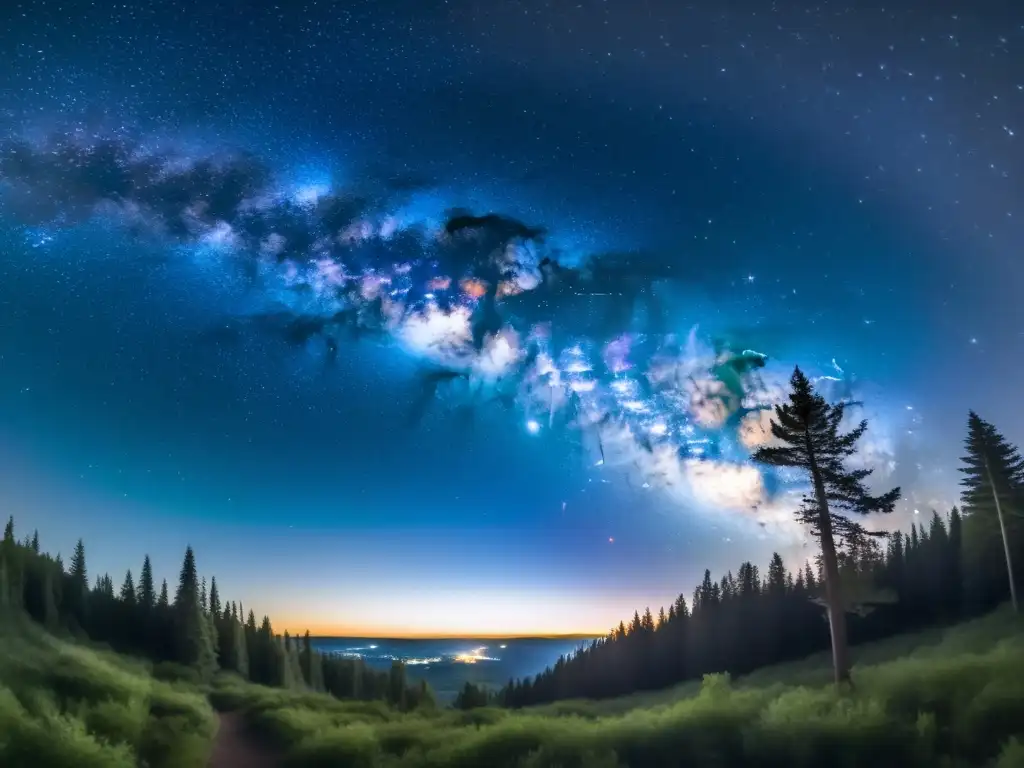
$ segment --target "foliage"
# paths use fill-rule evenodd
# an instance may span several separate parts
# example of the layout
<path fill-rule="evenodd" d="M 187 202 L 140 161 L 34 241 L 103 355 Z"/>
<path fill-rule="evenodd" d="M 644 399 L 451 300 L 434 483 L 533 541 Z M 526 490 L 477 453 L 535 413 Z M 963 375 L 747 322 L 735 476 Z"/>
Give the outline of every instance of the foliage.
<path fill-rule="evenodd" d="M 1017 448 L 1009 443 L 995 428 L 972 411 L 969 415 L 962 471 L 962 480 L 966 535 L 969 541 L 968 589 L 973 599 L 983 604 L 991 605 L 1003 599 L 1004 586 L 1009 587 L 1013 605 L 1019 610 L 1017 594 L 1024 586 L 1024 461 Z"/>
<path fill-rule="evenodd" d="M 764 573 L 748 561 L 716 580 L 708 570 L 688 601 L 682 594 L 653 621 L 649 609 L 626 622 L 532 678 L 511 681 L 497 697 L 503 705 L 520 707 L 580 697 L 605 698 L 669 687 L 719 671 L 739 676 L 761 667 L 801 657 L 829 647 L 829 627 L 822 614 L 824 570 L 821 557 L 790 570 L 776 553 Z M 971 491 L 978 472 L 965 470 L 965 512 L 954 507 L 946 518 L 933 511 L 930 518 L 916 519 L 908 534 L 898 531 L 885 538 L 870 536 L 853 519 L 842 523 L 834 513 L 830 515 L 843 534 L 837 552 L 838 579 L 850 642 L 855 644 L 981 615 L 1010 597 L 1005 562 L 990 497 Z M 1022 563 L 1024 557 L 1024 465 L 1017 452 L 993 428 L 972 414 L 965 467 L 978 466 L 977 451 L 985 450 L 999 459 L 995 474 L 1008 519 L 1011 549 Z M 839 425 L 833 409 L 830 424 Z M 981 430 L 984 441 L 971 435 Z"/>
<path fill-rule="evenodd" d="M 145 765 L 155 768 L 199 768 L 207 764 L 215 728 L 215 715 L 201 693 L 154 679 L 144 663 L 59 640 L 16 616 L 6 615 L 0 625 L 0 765 L 10 766 L 112 768 Z"/>
<path fill-rule="evenodd" d="M 761 447 L 753 455 L 754 462 L 803 471 L 812 489 L 796 515 L 820 541 L 823 568 L 824 598 L 820 600 L 828 615 L 833 653 L 835 682 L 842 683 L 849 680 L 849 658 L 846 614 L 851 606 L 850 595 L 864 580 L 843 579 L 838 566 L 837 539 L 849 542 L 866 539 L 871 534 L 851 515 L 862 516 L 872 513 L 891 513 L 900 495 L 899 487 L 879 496 L 871 495 L 864 483 L 873 472 L 869 468 L 849 469 L 846 461 L 855 455 L 857 443 L 867 430 L 866 420 L 848 432 L 842 432 L 846 411 L 846 403 L 829 404 L 814 388 L 800 369 L 796 368 L 792 376 L 789 402 L 776 406 L 771 425 L 772 443 Z"/>
<path fill-rule="evenodd" d="M 1003 612 L 953 627 L 861 646 L 861 656 L 872 663 L 854 664 L 855 691 L 843 693 L 828 685 L 829 663 L 826 657 L 760 670 L 757 676 L 733 682 L 728 675 L 708 675 L 698 689 L 666 691 L 649 701 L 573 702 L 560 711 L 554 705 L 513 711 L 490 708 L 402 712 L 366 702 L 344 702 L 322 695 L 253 686 L 235 677 L 216 681 L 213 699 L 243 712 L 248 722 L 285 752 L 288 766 L 350 765 L 371 768 L 465 767 L 522 768 L 614 768 L 699 765 L 790 766 L 813 768 L 824 765 L 859 766 L 1015 765 L 1024 706 L 1024 681 L 1014 672 L 1024 664 L 1024 626 L 1016 616 Z"/>
<path fill-rule="evenodd" d="M 204 694 L 219 708 L 243 711 L 250 725 L 278 745 L 293 765 L 542 767 L 684 765 L 1020 765 L 1024 715 L 1024 639 L 1019 617 L 1006 613 L 940 628 L 984 612 L 1009 595 L 1006 562 L 993 555 L 1003 548 L 993 536 L 993 487 L 1007 515 L 1010 552 L 1021 552 L 1024 466 L 1014 448 L 972 413 L 969 429 L 963 515 L 955 508 L 881 541 L 829 512 L 839 537 L 835 563 L 849 621 L 855 690 L 841 692 L 827 686 L 827 659 L 810 655 L 829 647 L 828 629 L 820 607 L 825 570 L 821 558 L 790 570 L 776 553 L 763 574 L 749 561 L 717 580 L 707 571 L 688 602 L 683 595 L 656 616 L 648 609 L 534 678 L 510 681 L 500 692 L 466 684 L 451 709 L 439 709 L 428 687 L 408 681 L 402 663 L 381 672 L 356 659 L 316 652 L 309 636 L 276 635 L 269 619 L 223 599 L 216 580 L 200 578 L 191 547 L 185 555 L 173 602 L 165 580 L 157 594 L 148 556 L 137 582 L 129 571 L 118 588 L 106 573 L 89 582 L 85 545 L 79 540 L 69 567 L 41 550 L 38 532 L 19 542 L 9 518 L 0 547 L 0 765 L 205 765 L 215 723 Z M 863 475 L 853 472 L 850 486 L 838 473 L 825 492 L 848 513 L 886 505 L 859 497 Z M 146 662 L 91 648 L 97 642 Z M 54 633 L 86 639 L 89 647 L 54 638 Z"/>
<path fill-rule="evenodd" d="M 97 575 L 93 588 L 89 589 L 85 544 L 79 539 L 68 573 L 60 560 L 40 551 L 38 535 L 18 544 L 13 519 L 9 518 L 0 548 L 0 608 L 21 612 L 48 628 L 66 630 L 122 652 L 142 656 L 156 663 L 153 672 L 158 679 L 202 686 L 217 671 L 231 672 L 260 684 L 296 689 L 323 691 L 342 698 L 385 701 L 396 707 L 411 709 L 433 704 L 433 694 L 423 683 L 407 681 L 405 666 L 397 662 L 389 671 L 376 670 L 358 660 L 316 651 L 308 632 L 301 638 L 275 634 L 268 616 L 258 626 L 251 610 L 243 622 L 244 611 L 236 602 L 223 602 L 215 577 L 211 579 L 208 594 L 191 547 L 186 549 L 173 602 L 169 598 L 166 580 L 156 596 L 150 558 L 145 556 L 137 585 L 130 570 L 116 591 L 108 574 Z"/>

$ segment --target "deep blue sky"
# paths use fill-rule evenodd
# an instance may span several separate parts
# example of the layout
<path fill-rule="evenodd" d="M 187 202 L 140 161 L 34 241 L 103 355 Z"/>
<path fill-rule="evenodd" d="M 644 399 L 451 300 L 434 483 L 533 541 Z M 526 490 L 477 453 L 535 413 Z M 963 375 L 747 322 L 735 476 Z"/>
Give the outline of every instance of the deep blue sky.
<path fill-rule="evenodd" d="M 768 355 L 777 375 L 798 362 L 816 375 L 854 372 L 878 436 L 876 464 L 907 492 L 899 521 L 955 499 L 955 462 L 967 409 L 974 407 L 1018 441 L 1024 434 L 1018 399 L 1024 331 L 1024 185 L 1023 15 L 997 3 L 897 3 L 860 8 L 792 3 L 544 2 L 400 2 L 263 4 L 237 0 L 189 5 L 20 3 L 0 11 L 0 125 L 3 141 L 20 140 L 44 158 L 52 137 L 172 149 L 187 160 L 215 152 L 251 153 L 273 175 L 273 189 L 344 189 L 391 179 L 374 212 L 427 220 L 456 205 L 544 226 L 569 261 L 608 251 L 642 252 L 633 263 L 671 264 L 672 278 L 659 284 L 672 332 L 729 336 Z M 253 309 L 252 291 L 231 255 L 191 238 L 138 233 L 99 205 L 101 182 L 66 195 L 67 184 L 35 166 L 25 177 L 0 179 L 0 504 L 65 554 L 84 535 L 93 572 L 137 569 L 145 551 L 171 579 L 187 541 L 228 594 L 290 626 L 378 632 L 600 631 L 637 607 L 662 604 L 691 589 L 706 566 L 721 572 L 748 558 L 762 563 L 775 547 L 793 557 L 807 555 L 787 531 L 753 524 L 749 510 L 681 501 L 678 493 L 593 461 L 593 440 L 571 428 L 524 430 L 528 411 L 476 404 L 468 425 L 454 398 L 443 395 L 412 428 L 407 421 L 422 360 L 390 343 L 345 342 L 331 367 L 315 345 L 297 347 L 260 328 L 227 341 L 216 333 Z M 578 322 L 578 308 L 555 306 L 553 324 Z"/>

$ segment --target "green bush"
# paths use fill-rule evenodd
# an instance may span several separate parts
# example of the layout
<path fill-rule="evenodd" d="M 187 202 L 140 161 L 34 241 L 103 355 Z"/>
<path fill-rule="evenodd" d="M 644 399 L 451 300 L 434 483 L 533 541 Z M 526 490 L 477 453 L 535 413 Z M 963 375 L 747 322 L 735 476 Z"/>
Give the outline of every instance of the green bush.
<path fill-rule="evenodd" d="M 1005 745 L 1001 751 L 994 768 L 1024 768 L 1024 743 L 1016 738 L 1011 738 Z"/>
<path fill-rule="evenodd" d="M 153 666 L 151 674 L 155 679 L 168 682 L 179 682 L 188 684 L 199 688 L 203 682 L 201 674 L 194 668 L 171 662 L 160 662 Z"/>
<path fill-rule="evenodd" d="M 813 658 L 737 680 L 717 674 L 667 692 L 642 693 L 609 702 L 569 701 L 515 712 L 487 707 L 466 711 L 431 709 L 402 713 L 379 702 L 337 700 L 319 693 L 258 687 L 228 674 L 213 680 L 207 700 L 188 674 L 168 664 L 150 673 L 142 663 L 21 629 L 0 637 L 0 765 L 4 766 L 197 768 L 207 764 L 215 729 L 214 707 L 240 712 L 255 732 L 267 737 L 269 749 L 280 748 L 287 766 L 378 768 L 631 768 L 700 766 L 776 768 L 890 768 L 961 768 L 965 766 L 1024 768 L 1024 675 L 1024 634 L 1020 620 L 999 614 L 942 631 L 925 632 L 916 646 L 913 635 L 858 649 L 853 688 L 838 692 L 828 681 L 827 659 Z"/>
<path fill-rule="evenodd" d="M 1011 737 L 1020 735 L 1024 718 L 1024 682 L 1017 670 L 1024 669 L 1024 647 L 1020 621 L 999 615 L 945 630 L 926 632 L 919 647 L 910 636 L 859 649 L 853 689 L 839 692 L 829 682 L 827 658 L 760 671 L 754 679 L 731 680 L 728 675 L 709 675 L 700 683 L 608 701 L 568 701 L 515 712 L 491 708 L 402 713 L 372 702 L 340 702 L 324 695 L 263 688 L 228 678 L 217 681 L 212 698 L 218 706 L 229 704 L 285 750 L 289 766 L 363 766 L 367 768 L 631 768 L 701 766 L 779 768 L 857 767 L 942 768 L 983 765 L 1005 768 L 1018 765 L 1023 748 Z M 787 669 L 797 681 L 814 680 L 812 684 L 786 684 Z"/>
<path fill-rule="evenodd" d="M 113 768 L 144 765 L 154 768 L 198 768 L 207 764 L 216 726 L 212 709 L 200 691 L 181 685 L 172 685 L 152 677 L 145 664 L 107 652 L 61 641 L 30 625 L 14 623 L 0 631 L 0 766 L 29 767 Z"/>

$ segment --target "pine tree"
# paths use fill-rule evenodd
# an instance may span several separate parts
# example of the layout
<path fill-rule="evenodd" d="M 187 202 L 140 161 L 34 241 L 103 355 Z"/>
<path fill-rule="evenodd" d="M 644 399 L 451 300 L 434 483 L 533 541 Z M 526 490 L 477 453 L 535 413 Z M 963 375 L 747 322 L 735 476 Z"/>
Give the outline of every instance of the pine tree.
<path fill-rule="evenodd" d="M 837 510 L 858 515 L 891 512 L 900 496 L 898 487 L 880 496 L 871 496 L 863 484 L 872 471 L 868 469 L 847 470 L 843 462 L 856 452 L 856 443 L 867 430 L 867 422 L 863 421 L 848 433 L 840 433 L 845 411 L 844 403 L 830 404 L 814 390 L 806 376 L 796 367 L 791 378 L 792 391 L 787 404 L 776 406 L 770 429 L 778 445 L 765 446 L 754 452 L 753 459 L 757 462 L 779 467 L 799 468 L 807 472 L 814 491 L 798 513 L 798 519 L 808 525 L 821 542 L 826 599 L 833 650 L 834 676 L 837 684 L 850 681 L 850 674 L 844 598 L 842 592 L 835 539 L 868 534 L 861 525 Z"/>
<path fill-rule="evenodd" d="M 82 539 L 79 539 L 72 557 L 71 565 L 69 575 L 77 582 L 81 584 L 83 588 L 87 587 L 88 581 L 88 574 L 87 570 L 84 543 Z"/>
<path fill-rule="evenodd" d="M 87 603 L 89 591 L 85 550 L 83 540 L 79 539 L 76 545 L 72 559 L 65 592 L 65 598 L 70 616 L 79 628 L 85 628 L 86 624 Z"/>
<path fill-rule="evenodd" d="M 151 611 L 155 606 L 156 602 L 156 598 L 152 568 L 150 557 L 146 554 L 143 565 L 138 586 L 137 604 L 145 611 Z"/>
<path fill-rule="evenodd" d="M 9 545 L 15 545 L 14 532 L 14 523 L 13 516 L 10 516 L 8 521 L 6 524 L 4 532 L 3 543 Z"/>
<path fill-rule="evenodd" d="M 784 596 L 786 589 L 786 570 L 782 559 L 778 552 L 774 552 L 769 564 L 766 585 L 767 592 L 774 597 L 779 597 Z"/>
<path fill-rule="evenodd" d="M 40 546 L 38 530 L 35 530 L 32 537 L 31 541 L 30 546 L 34 554 L 40 554 Z"/>
<path fill-rule="evenodd" d="M 1016 548 L 1009 518 L 1020 518 L 1024 495 L 1024 461 L 1016 447 L 1012 445 L 988 423 L 971 410 L 968 420 L 968 433 L 965 443 L 967 455 L 962 458 L 964 465 L 960 470 L 965 476 L 961 481 L 965 517 L 974 523 L 998 531 L 1002 541 L 1003 557 L 1013 611 L 1020 611 L 1017 595 L 1013 553 Z"/>
<path fill-rule="evenodd" d="M 211 579 L 209 595 L 209 611 L 212 616 L 220 618 L 222 608 L 215 576 Z"/>
<path fill-rule="evenodd" d="M 224 666 L 228 663 L 225 655 L 229 630 L 221 621 L 221 605 L 215 577 L 212 577 L 209 595 L 208 611 L 206 615 L 209 626 L 209 632 L 218 663 Z"/>
<path fill-rule="evenodd" d="M 197 668 L 201 675 L 208 675 L 216 669 L 215 651 L 210 633 L 209 623 L 201 602 L 199 582 L 193 550 L 189 545 L 185 553 L 173 608 L 174 624 L 175 652 L 176 658 L 180 663 Z"/>
<path fill-rule="evenodd" d="M 136 588 L 130 568 L 126 573 L 120 592 L 118 602 L 111 612 L 116 620 L 116 625 L 109 628 L 112 633 L 111 640 L 119 647 L 135 649 L 139 647 L 140 642 L 145 636 L 145 626 L 140 624 L 139 619 Z"/>
<path fill-rule="evenodd" d="M 134 609 L 136 605 L 136 591 L 132 575 L 130 568 L 126 573 L 122 586 L 120 594 L 120 600 L 127 606 Z"/>
<path fill-rule="evenodd" d="M 165 578 L 162 582 L 161 589 L 157 602 L 157 608 L 168 609 L 169 607 L 168 585 Z"/>

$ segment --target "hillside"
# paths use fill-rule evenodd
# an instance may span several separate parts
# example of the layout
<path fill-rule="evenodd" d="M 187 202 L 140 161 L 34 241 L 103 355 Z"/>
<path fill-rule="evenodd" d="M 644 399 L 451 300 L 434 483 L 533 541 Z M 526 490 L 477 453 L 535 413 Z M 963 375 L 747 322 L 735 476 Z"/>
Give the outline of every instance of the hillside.
<path fill-rule="evenodd" d="M 206 765 L 216 729 L 216 716 L 202 692 L 186 683 L 157 680 L 150 665 L 127 657 L 58 639 L 22 618 L 7 614 L 0 616 L 0 765 L 12 768 L 124 768 L 145 765 L 151 768 L 199 768 Z"/>
<path fill-rule="evenodd" d="M 600 702 L 574 701 L 515 711 L 491 709 L 396 712 L 379 702 L 343 702 L 329 697 L 260 687 L 222 678 L 212 697 L 218 706 L 242 712 L 250 726 L 286 751 L 289 765 L 298 766 L 520 768 L 646 768 L 654 766 L 901 766 L 1024 766 L 1024 628 L 1019 617 L 999 612 L 949 629 L 903 636 L 858 648 L 854 691 L 839 695 L 828 682 L 828 659 L 822 656 L 765 669 L 731 684 L 726 676 L 708 676 L 703 684 Z"/>
<path fill-rule="evenodd" d="M 198 768 L 209 764 L 218 727 L 213 706 L 226 712 L 232 742 L 273 764 L 272 756 L 282 753 L 285 765 L 357 768 L 479 767 L 498 768 L 608 768 L 699 765 L 794 766 L 1024 766 L 1024 626 L 1020 617 L 1001 611 L 975 621 L 857 647 L 854 691 L 840 695 L 829 684 L 828 656 L 817 655 L 800 662 L 767 667 L 732 683 L 723 675 L 664 691 L 595 702 L 578 700 L 513 711 L 487 708 L 464 711 L 426 707 L 403 713 L 379 701 L 341 701 L 327 695 L 262 687 L 222 674 L 211 687 L 164 679 L 186 671 L 147 663 L 52 636 L 30 622 L 6 617 L 0 635 L 0 766 L 111 768 L 135 766 Z"/>

